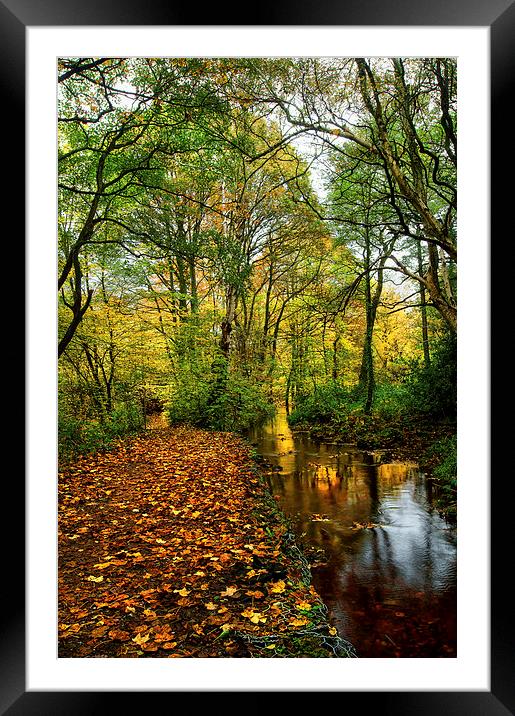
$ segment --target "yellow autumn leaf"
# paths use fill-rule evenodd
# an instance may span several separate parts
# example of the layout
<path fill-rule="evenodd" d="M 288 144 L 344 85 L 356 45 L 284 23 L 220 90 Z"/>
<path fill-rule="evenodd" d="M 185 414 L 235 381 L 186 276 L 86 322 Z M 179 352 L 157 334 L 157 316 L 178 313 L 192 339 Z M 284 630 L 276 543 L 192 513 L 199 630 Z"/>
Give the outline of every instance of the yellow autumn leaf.
<path fill-rule="evenodd" d="M 184 587 L 179 590 L 173 590 L 176 592 L 180 595 L 184 597 L 185 597 L 189 594 L 191 590 L 189 590 Z"/>
<path fill-rule="evenodd" d="M 337 629 L 334 627 L 329 627 L 329 634 L 332 636 L 336 636 L 337 634 Z"/>
<path fill-rule="evenodd" d="M 251 622 L 255 624 L 262 623 L 266 623 L 267 619 L 264 617 L 258 612 L 257 612 L 253 614 L 253 615 L 250 619 Z"/>
<path fill-rule="evenodd" d="M 211 610 L 215 610 L 217 607 L 217 605 L 211 602 L 207 602 L 209 603 L 205 603 L 205 605 L 206 609 Z"/>
<path fill-rule="evenodd" d="M 86 578 L 88 580 L 86 581 L 91 581 L 97 583 L 98 583 L 102 582 L 104 578 L 103 576 L 96 577 L 93 575 L 91 575 Z"/>
<path fill-rule="evenodd" d="M 302 602 L 297 603 L 297 608 L 301 610 L 310 610 L 312 609 L 312 605 L 309 603 L 305 601 L 300 601 Z"/>
<path fill-rule="evenodd" d="M 144 636 L 140 635 L 142 634 L 138 634 L 131 640 L 134 642 L 140 645 L 144 644 L 148 641 L 150 637 L 149 633 L 148 633 Z"/>
<path fill-rule="evenodd" d="M 306 625 L 309 621 L 306 617 L 301 617 L 299 618 L 292 618 L 289 623 L 289 625 L 294 627 L 298 627 Z"/>
<path fill-rule="evenodd" d="M 283 580 L 279 580 L 278 582 L 272 583 L 268 586 L 269 591 L 272 593 L 281 593 L 285 591 L 286 585 L 284 581 Z"/>

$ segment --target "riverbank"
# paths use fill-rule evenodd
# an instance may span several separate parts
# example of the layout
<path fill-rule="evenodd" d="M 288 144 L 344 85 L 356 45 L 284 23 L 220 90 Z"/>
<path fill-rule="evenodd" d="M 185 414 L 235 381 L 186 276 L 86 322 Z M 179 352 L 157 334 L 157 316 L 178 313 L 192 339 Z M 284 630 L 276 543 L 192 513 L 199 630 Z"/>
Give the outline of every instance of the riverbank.
<path fill-rule="evenodd" d="M 254 461 L 250 447 L 234 434 L 210 432 L 189 427 L 162 428 L 122 441 L 112 451 L 77 460 L 59 473 L 59 657 L 161 658 L 194 657 L 353 657 L 353 650 L 328 621 L 326 608 L 312 585 L 309 567 Z"/>

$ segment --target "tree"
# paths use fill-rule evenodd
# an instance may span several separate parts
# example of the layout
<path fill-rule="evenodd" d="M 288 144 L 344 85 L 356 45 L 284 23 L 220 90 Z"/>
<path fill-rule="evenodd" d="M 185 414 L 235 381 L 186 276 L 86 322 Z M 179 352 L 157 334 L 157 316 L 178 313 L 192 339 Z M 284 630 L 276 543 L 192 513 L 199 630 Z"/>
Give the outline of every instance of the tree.
<path fill-rule="evenodd" d="M 344 155 L 350 154 L 349 147 L 357 148 L 352 154 L 356 164 L 375 165 L 382 173 L 386 192 L 385 201 L 393 211 L 390 233 L 427 245 L 428 265 L 422 276 L 395 256 L 396 268 L 422 285 L 436 308 L 453 331 L 457 328 L 455 288 L 453 275 L 457 257 L 456 234 L 456 65 L 453 59 L 345 59 L 317 58 L 302 60 L 272 60 L 263 64 L 254 63 L 253 101 L 273 104 L 281 111 L 289 126 L 309 132 L 321 147 L 327 146 Z"/>

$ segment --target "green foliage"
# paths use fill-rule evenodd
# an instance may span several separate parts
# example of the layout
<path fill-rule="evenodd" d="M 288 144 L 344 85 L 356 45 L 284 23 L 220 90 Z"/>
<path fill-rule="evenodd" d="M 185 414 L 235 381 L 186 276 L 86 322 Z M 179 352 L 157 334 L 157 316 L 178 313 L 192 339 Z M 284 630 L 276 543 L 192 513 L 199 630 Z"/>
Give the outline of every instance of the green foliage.
<path fill-rule="evenodd" d="M 383 418 L 397 418 L 405 412 L 406 392 L 405 386 L 401 384 L 383 383 L 376 386 L 374 401 L 374 411 Z"/>
<path fill-rule="evenodd" d="M 318 387 L 311 395 L 301 396 L 297 398 L 295 406 L 289 417 L 289 425 L 312 424 L 328 424 L 335 421 L 343 414 L 347 414 L 359 409 L 359 391 L 355 388 L 350 389 L 332 381 Z"/>
<path fill-rule="evenodd" d="M 428 466 L 436 487 L 436 504 L 440 510 L 451 516 L 456 513 L 457 481 L 457 436 L 453 434 L 437 441 L 430 446 L 424 456 L 424 461 Z"/>
<path fill-rule="evenodd" d="M 224 391 L 216 390 L 210 394 L 206 412 L 206 426 L 218 430 L 244 430 L 274 414 L 274 406 L 268 402 L 259 385 L 251 383 L 241 376 L 237 375 L 228 376 Z"/>
<path fill-rule="evenodd" d="M 412 366 L 412 370 L 405 382 L 406 394 L 406 409 L 411 412 L 424 414 L 438 418 L 447 418 L 454 419 L 456 414 L 457 394 L 456 378 L 457 374 L 456 336 L 449 334 L 442 339 L 433 352 L 430 366 L 425 366 L 415 362 Z"/>
<path fill-rule="evenodd" d="M 126 435 L 135 433 L 142 429 L 144 420 L 140 405 L 133 403 L 126 403 L 118 406 L 108 415 L 101 419 L 82 420 L 71 416 L 60 413 L 58 421 L 58 444 L 60 458 L 65 461 L 81 455 L 91 454 L 108 449 L 116 439 Z"/>
<path fill-rule="evenodd" d="M 363 390 L 358 386 L 343 386 L 333 380 L 316 389 L 311 395 L 303 396 L 297 399 L 294 409 L 289 417 L 289 422 L 292 426 L 301 424 L 320 425 L 347 425 L 361 416 L 366 396 Z M 382 418 L 396 418 L 404 410 L 406 391 L 403 385 L 383 384 L 376 387 L 374 405 L 374 414 Z"/>
<path fill-rule="evenodd" d="M 185 423 L 200 426 L 204 419 L 209 392 L 209 382 L 201 375 L 196 375 L 190 372 L 185 372 L 180 378 L 172 392 L 169 406 L 168 407 L 168 417 L 171 424 Z"/>
<path fill-rule="evenodd" d="M 177 385 L 171 399 L 169 410 L 170 423 L 187 423 L 216 430 L 228 431 L 232 430 L 241 431 L 265 419 L 273 414 L 274 406 L 268 402 L 260 385 L 251 381 L 236 373 L 229 371 L 223 356 L 216 356 L 212 363 L 210 374 L 196 375 L 186 372 Z"/>

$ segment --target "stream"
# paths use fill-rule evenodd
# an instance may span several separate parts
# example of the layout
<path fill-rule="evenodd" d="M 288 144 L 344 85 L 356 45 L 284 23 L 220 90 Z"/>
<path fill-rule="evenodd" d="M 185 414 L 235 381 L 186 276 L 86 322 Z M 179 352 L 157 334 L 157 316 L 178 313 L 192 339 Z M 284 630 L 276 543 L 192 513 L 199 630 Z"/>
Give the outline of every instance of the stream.
<path fill-rule="evenodd" d="M 275 418 L 249 432 L 248 438 L 268 464 L 267 477 L 269 486 L 283 511 L 290 517 L 298 540 L 311 559 L 314 586 L 327 606 L 330 620 L 342 636 L 353 644 L 359 657 L 456 657 L 456 528 L 445 521 L 432 506 L 430 486 L 416 463 L 393 462 L 386 451 L 363 452 L 354 445 L 311 440 L 306 433 L 292 433 L 288 425 L 285 409 L 278 408 Z"/>

